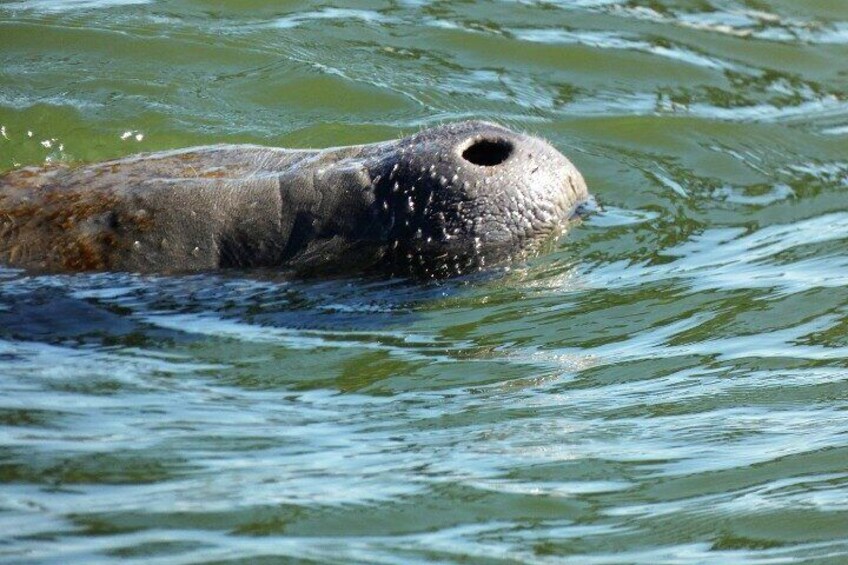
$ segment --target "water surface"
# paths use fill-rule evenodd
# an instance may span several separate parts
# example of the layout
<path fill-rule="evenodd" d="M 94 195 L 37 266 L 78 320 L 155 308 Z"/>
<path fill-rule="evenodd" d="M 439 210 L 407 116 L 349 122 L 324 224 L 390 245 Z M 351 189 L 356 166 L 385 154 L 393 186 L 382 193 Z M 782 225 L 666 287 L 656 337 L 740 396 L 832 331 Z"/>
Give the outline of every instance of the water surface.
<path fill-rule="evenodd" d="M 848 6 L 841 0 L 711 0 L 490 2 L 364 1 L 337 7 L 310 1 L 16 0 L 0 2 L 0 171 L 32 164 L 92 161 L 145 151 L 221 142 L 316 147 L 378 141 L 451 120 L 480 117 L 547 137 L 576 163 L 605 209 L 566 235 L 553 252 L 488 278 L 429 285 L 370 279 L 296 281 L 232 273 L 178 278 L 116 274 L 42 276 L 0 269 L 0 559 L 12 563 L 205 562 L 442 563 L 845 563 L 848 559 L 848 76 Z"/>

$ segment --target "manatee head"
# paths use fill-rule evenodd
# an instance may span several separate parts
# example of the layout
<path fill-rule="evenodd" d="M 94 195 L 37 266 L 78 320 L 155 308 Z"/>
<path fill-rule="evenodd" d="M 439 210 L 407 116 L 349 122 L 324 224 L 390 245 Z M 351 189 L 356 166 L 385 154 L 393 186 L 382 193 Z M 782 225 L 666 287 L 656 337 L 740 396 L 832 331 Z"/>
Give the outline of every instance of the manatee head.
<path fill-rule="evenodd" d="M 487 122 L 467 121 L 427 129 L 409 137 L 381 145 L 375 165 L 369 167 L 374 194 L 371 210 L 384 247 L 381 262 L 395 273 L 427 278 L 438 278 L 475 272 L 489 266 L 524 257 L 538 249 L 541 243 L 561 233 L 579 206 L 589 198 L 583 177 L 570 161 L 546 141 Z"/>

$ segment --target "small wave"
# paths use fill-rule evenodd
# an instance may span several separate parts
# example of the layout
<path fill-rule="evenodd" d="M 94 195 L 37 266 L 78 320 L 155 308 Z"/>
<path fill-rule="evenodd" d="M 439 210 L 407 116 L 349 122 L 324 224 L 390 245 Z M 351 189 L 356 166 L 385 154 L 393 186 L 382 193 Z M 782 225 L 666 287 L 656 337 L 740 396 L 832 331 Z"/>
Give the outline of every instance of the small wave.
<path fill-rule="evenodd" d="M 353 20 L 358 20 L 369 24 L 380 25 L 385 25 L 395 23 L 399 23 L 397 19 L 389 17 L 376 11 L 355 9 L 326 8 L 318 11 L 304 12 L 297 13 L 277 19 L 273 23 L 273 27 L 284 29 L 290 29 L 301 26 L 305 23 L 315 21 L 330 20 L 342 22 L 347 22 Z"/>
<path fill-rule="evenodd" d="M 19 1 L 6 2 L 0 5 L 0 11 L 5 10 L 22 10 L 42 12 L 68 12 L 80 10 L 104 9 L 114 7 L 132 5 L 150 4 L 153 0 L 38 0 L 17 0 Z"/>
<path fill-rule="evenodd" d="M 572 31 L 561 29 L 511 29 L 511 33 L 520 40 L 534 42 L 550 44 L 574 44 L 605 49 L 615 49 L 639 51 L 675 60 L 702 67 L 721 70 L 739 68 L 735 64 L 712 57 L 706 56 L 685 48 L 676 46 L 658 45 L 645 40 L 627 37 L 610 32 Z"/>
<path fill-rule="evenodd" d="M 848 213 L 834 213 L 792 223 L 767 226 L 749 233 L 740 228 L 723 228 L 709 229 L 684 244 L 663 251 L 664 255 L 675 258 L 672 262 L 656 265 L 626 265 L 614 263 L 589 269 L 584 275 L 586 285 L 601 288 L 617 288 L 673 279 L 687 279 L 693 290 L 763 288 L 787 293 L 800 292 L 814 288 L 840 287 L 848 284 L 848 259 L 841 256 L 824 256 L 801 258 L 789 263 L 775 261 L 776 257 L 790 249 L 848 239 Z"/>
<path fill-rule="evenodd" d="M 779 42 L 802 42 L 814 44 L 848 44 L 848 22 L 786 16 L 763 9 L 752 9 L 740 2 L 707 2 L 709 9 L 698 11 L 689 11 L 672 6 L 665 2 L 647 6 L 621 0 L 578 2 L 555 2 L 558 6 L 568 9 L 583 9 L 608 13 L 635 19 L 679 26 L 737 37 Z"/>

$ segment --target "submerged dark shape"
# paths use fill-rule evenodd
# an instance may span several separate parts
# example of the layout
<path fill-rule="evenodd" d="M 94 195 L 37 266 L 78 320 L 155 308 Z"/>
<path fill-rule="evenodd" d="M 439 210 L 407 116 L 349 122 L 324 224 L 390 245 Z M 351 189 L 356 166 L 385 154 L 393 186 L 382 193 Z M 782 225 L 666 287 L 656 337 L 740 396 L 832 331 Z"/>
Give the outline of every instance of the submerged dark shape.
<path fill-rule="evenodd" d="M 406 138 L 374 144 L 318 150 L 292 150 L 251 145 L 217 145 L 141 155 L 79 167 L 25 168 L 0 176 L 0 264 L 42 271 L 82 271 L 185 272 L 227 268 L 283 268 L 305 273 L 365 271 L 376 268 L 393 274 L 432 278 L 463 274 L 532 253 L 545 240 L 562 232 L 578 206 L 589 198 L 585 182 L 571 162 L 545 141 L 486 122 L 468 121 L 427 129 Z"/>

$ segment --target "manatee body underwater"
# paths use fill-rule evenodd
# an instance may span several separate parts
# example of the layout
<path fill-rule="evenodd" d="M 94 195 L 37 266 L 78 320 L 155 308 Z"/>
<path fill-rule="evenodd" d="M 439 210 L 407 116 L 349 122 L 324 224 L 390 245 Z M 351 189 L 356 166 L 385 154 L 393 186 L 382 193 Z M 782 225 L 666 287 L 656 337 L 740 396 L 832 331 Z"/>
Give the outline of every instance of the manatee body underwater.
<path fill-rule="evenodd" d="M 306 274 L 362 272 L 377 269 L 390 274 L 420 278 L 439 278 L 472 272 L 533 253 L 541 243 L 561 233 L 589 196 L 582 176 L 567 158 L 545 141 L 486 122 L 470 121 L 431 128 L 398 140 L 322 150 L 292 150 L 251 145 L 217 145 L 138 155 L 99 164 L 20 169 L 0 176 L 0 264 L 42 272 L 111 271 L 179 273 L 227 268 L 278 268 Z"/>

